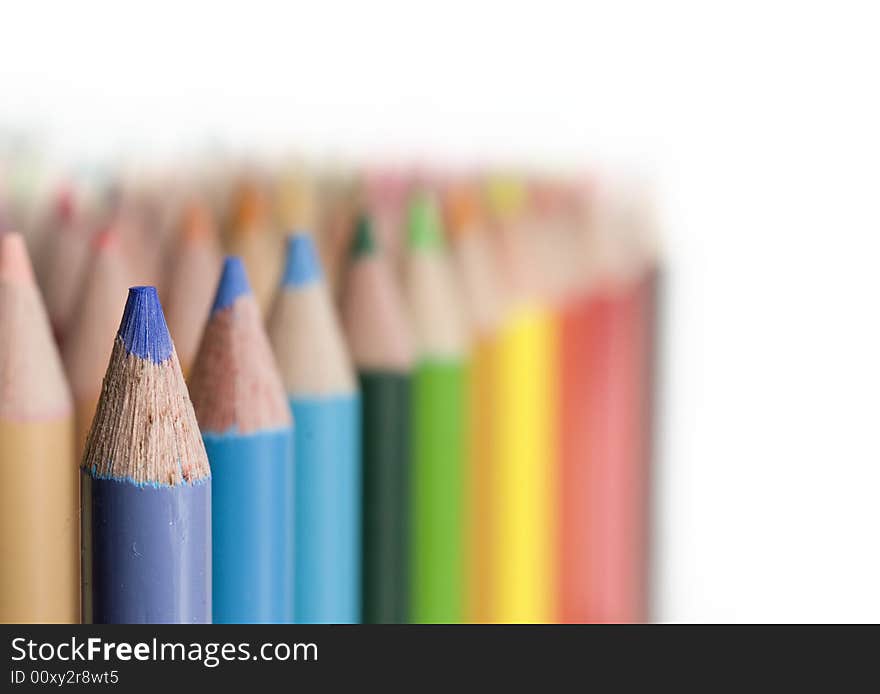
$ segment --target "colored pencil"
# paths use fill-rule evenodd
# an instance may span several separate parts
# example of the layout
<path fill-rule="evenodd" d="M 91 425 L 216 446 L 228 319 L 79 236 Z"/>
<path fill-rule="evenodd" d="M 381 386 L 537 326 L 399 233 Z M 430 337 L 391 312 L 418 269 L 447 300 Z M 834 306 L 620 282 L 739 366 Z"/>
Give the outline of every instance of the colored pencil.
<path fill-rule="evenodd" d="M 297 233 L 289 237 L 283 279 L 269 319 L 269 335 L 282 374 L 295 421 L 296 496 L 295 547 L 295 611 L 297 623 L 348 623 L 360 620 L 361 499 L 359 397 L 342 336 L 311 237 Z"/>
<path fill-rule="evenodd" d="M 203 202 L 195 198 L 185 206 L 181 215 L 178 237 L 166 283 L 166 317 L 184 375 L 188 376 L 200 342 L 203 330 L 209 315 L 221 268 L 221 257 L 214 221 L 210 211 Z"/>
<path fill-rule="evenodd" d="M 645 268 L 641 259 L 629 244 L 618 201 L 611 199 L 602 202 L 604 210 L 597 226 L 597 283 L 590 323 L 588 351 L 591 367 L 587 405 L 583 420 L 588 447 L 588 461 L 580 481 L 581 496 L 578 501 L 583 507 L 581 556 L 571 555 L 571 562 L 579 561 L 583 591 L 576 621 L 601 622 L 640 622 L 646 620 L 647 522 L 647 482 L 644 409 L 646 399 L 648 334 L 642 294 Z"/>
<path fill-rule="evenodd" d="M 662 384 L 663 344 L 663 322 L 665 279 L 665 272 L 659 254 L 652 258 L 642 285 L 642 315 L 644 319 L 644 352 L 642 404 L 641 412 L 643 437 L 642 442 L 642 461 L 644 506 L 641 526 L 644 542 L 644 555 L 642 564 L 643 600 L 643 622 L 652 619 L 654 598 L 651 579 L 654 571 L 654 543 L 652 519 L 654 515 L 655 502 L 654 493 L 656 489 L 653 483 L 656 476 L 658 426 L 657 407 L 659 390 Z"/>
<path fill-rule="evenodd" d="M 387 263 L 397 277 L 401 275 L 404 255 L 405 221 L 406 201 L 408 189 L 408 181 L 403 172 L 392 168 L 369 170 L 364 177 L 362 196 L 372 218 L 376 235 L 383 250 L 383 256 L 387 258 Z"/>
<path fill-rule="evenodd" d="M 505 188 L 500 205 L 497 197 L 493 204 L 500 227 L 497 237 L 505 289 L 506 314 L 499 338 L 497 407 L 498 436 L 493 529 L 494 536 L 492 610 L 492 621 L 506 623 L 541 623 L 551 621 L 555 615 L 555 476 L 557 463 L 556 438 L 556 319 L 540 292 L 539 263 L 534 254 L 534 241 L 526 237 L 518 206 L 524 204 L 515 192 Z"/>
<path fill-rule="evenodd" d="M 162 263 L 164 258 L 167 210 L 174 207 L 171 191 L 163 190 L 161 185 L 140 184 L 135 190 L 123 190 L 118 209 L 112 211 L 114 221 L 119 231 L 123 253 L 131 267 L 133 281 L 141 285 L 155 286 L 165 294 L 161 283 L 164 278 Z"/>
<path fill-rule="evenodd" d="M 268 200 L 265 191 L 254 181 L 243 181 L 236 192 L 228 246 L 232 254 L 242 257 L 249 277 L 253 292 L 263 315 L 267 313 L 272 303 L 281 269 L 281 250 L 280 241 L 272 223 Z"/>
<path fill-rule="evenodd" d="M 62 351 L 62 358 L 70 384 L 75 406 L 75 452 L 77 459 L 81 458 L 95 412 L 120 315 L 124 307 L 126 290 L 129 285 L 130 273 L 120 251 L 118 234 L 113 227 L 108 227 L 93 238 L 93 254 Z"/>
<path fill-rule="evenodd" d="M 279 228 L 284 229 L 314 229 L 317 219 L 317 206 L 314 182 L 308 170 L 303 166 L 287 168 L 279 177 L 276 187 L 276 217 Z"/>
<path fill-rule="evenodd" d="M 76 193 L 73 186 L 67 183 L 62 183 L 52 192 L 51 199 L 46 201 L 45 209 L 38 208 L 38 218 L 32 229 L 25 239 L 27 243 L 33 269 L 39 286 L 45 289 L 52 258 L 55 252 L 56 235 L 60 229 L 70 227 L 74 222 L 77 210 L 77 204 Z"/>
<path fill-rule="evenodd" d="M 347 171 L 327 170 L 319 182 L 320 188 L 320 211 L 315 239 L 325 276 L 325 283 L 334 301 L 338 300 L 355 220 L 355 196 L 354 183 Z"/>
<path fill-rule="evenodd" d="M 0 234 L 12 230 L 12 223 L 11 215 L 7 208 L 7 203 L 0 197 Z"/>
<path fill-rule="evenodd" d="M 495 419 L 499 344 L 498 335 L 502 309 L 497 265 L 477 192 L 471 183 L 462 183 L 448 190 L 445 199 L 445 207 L 454 258 L 466 300 L 468 326 L 472 347 L 469 389 L 469 455 L 468 494 L 465 513 L 468 569 L 466 612 L 467 621 L 482 623 L 491 622 L 491 598 L 494 543 L 491 525 L 493 518 L 492 507 L 495 499 L 493 462 L 496 458 Z"/>
<path fill-rule="evenodd" d="M 213 622 L 218 623 L 289 623 L 293 622 L 294 494 L 293 423 L 280 376 L 240 257 L 227 257 L 190 380 L 193 405 L 202 433 L 212 472 L 213 591 Z"/>
<path fill-rule="evenodd" d="M 558 621 L 565 623 L 582 623 L 590 621 L 590 538 L 589 527 L 591 510 L 586 499 L 591 452 L 590 423 L 597 419 L 592 406 L 602 407 L 601 400 L 594 398 L 593 392 L 603 375 L 597 372 L 597 316 L 599 301 L 595 295 L 596 250 L 593 235 L 594 214 L 590 198 L 579 195 L 576 203 L 576 216 L 572 221 L 577 239 L 572 255 L 580 260 L 579 278 L 561 312 L 559 326 L 559 410 L 560 462 L 558 482 L 559 527 L 558 542 Z"/>
<path fill-rule="evenodd" d="M 87 213 L 74 207 L 64 219 L 63 223 L 53 229 L 47 241 L 48 246 L 41 281 L 41 286 L 53 333 L 58 343 L 63 343 L 67 326 L 75 308 L 75 304 L 88 263 L 90 242 L 92 231 L 87 218 Z"/>
<path fill-rule="evenodd" d="M 465 617 L 464 595 L 466 576 L 463 529 L 467 443 L 467 370 L 465 330 L 454 281 L 445 251 L 442 230 L 436 203 L 428 193 L 417 193 L 410 202 L 408 213 L 408 253 L 406 273 L 407 293 L 415 331 L 417 362 L 413 384 L 413 428 L 410 620 L 419 623 L 457 623 Z"/>
<path fill-rule="evenodd" d="M 53 341 L 47 315 L 36 286 L 22 236 L 11 231 L 0 235 L 0 558 L 0 622 L 79 622 L 79 587 L 78 493 L 73 452 L 72 404 L 59 356 Z"/>
<path fill-rule="evenodd" d="M 81 476 L 83 539 L 83 617 L 88 623 L 209 623 L 211 619 L 211 491 L 209 463 L 155 287 L 135 287 L 130 289 L 83 459 Z"/>
<path fill-rule="evenodd" d="M 343 323 L 360 382 L 362 427 L 363 531 L 362 590 L 363 621 L 369 623 L 405 623 L 407 619 L 408 594 L 410 443 L 410 397 L 412 362 L 412 339 L 400 295 L 386 260 L 377 247 L 369 217 L 361 216 L 358 220 L 351 251 L 352 261 L 346 280 L 342 304 Z"/>
<path fill-rule="evenodd" d="M 637 345 L 642 349 L 633 368 L 635 376 L 633 383 L 639 432 L 635 468 L 638 479 L 636 490 L 635 544 L 638 551 L 636 589 L 636 621 L 648 621 L 652 616 L 651 576 L 653 555 L 652 528 L 653 498 L 651 493 L 655 471 L 657 418 L 655 413 L 658 383 L 662 375 L 662 315 L 665 272 L 662 264 L 655 206 L 649 188 L 642 183 L 630 189 L 625 224 L 630 252 L 635 257 L 636 269 L 633 279 L 636 283 L 638 328 L 636 332 Z"/>

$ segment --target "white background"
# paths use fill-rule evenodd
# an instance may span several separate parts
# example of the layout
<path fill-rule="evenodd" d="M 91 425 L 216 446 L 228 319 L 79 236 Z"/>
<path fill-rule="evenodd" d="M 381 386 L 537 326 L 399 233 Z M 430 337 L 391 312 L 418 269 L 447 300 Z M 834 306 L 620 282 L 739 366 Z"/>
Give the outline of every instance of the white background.
<path fill-rule="evenodd" d="M 570 162 L 608 160 L 649 169 L 659 180 L 670 280 L 667 328 L 656 615 L 661 620 L 714 621 L 880 620 L 880 441 L 877 434 L 880 385 L 880 114 L 878 16 L 868 3 L 633 3 L 481 2 L 239 3 L 241 4 L 154 2 L 4 3 L 0 18 L 0 125 L 27 126 L 65 154 L 97 156 L 132 146 L 164 151 L 213 136 L 235 147 L 265 148 L 283 141 L 320 155 L 394 151 L 455 160 L 479 157 Z"/>

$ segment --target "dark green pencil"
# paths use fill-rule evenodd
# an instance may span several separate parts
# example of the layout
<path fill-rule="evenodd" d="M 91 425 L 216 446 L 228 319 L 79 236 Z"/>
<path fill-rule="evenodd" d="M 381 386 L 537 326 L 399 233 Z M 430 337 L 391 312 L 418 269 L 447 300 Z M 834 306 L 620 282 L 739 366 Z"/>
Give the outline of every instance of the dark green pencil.
<path fill-rule="evenodd" d="M 362 416 L 363 496 L 362 621 L 366 623 L 405 623 L 408 618 L 408 575 L 410 455 L 410 377 L 413 359 L 410 333 L 400 296 L 387 263 L 376 246 L 369 219 L 363 215 L 357 222 L 343 299 L 342 314 L 350 351 L 360 379 Z"/>

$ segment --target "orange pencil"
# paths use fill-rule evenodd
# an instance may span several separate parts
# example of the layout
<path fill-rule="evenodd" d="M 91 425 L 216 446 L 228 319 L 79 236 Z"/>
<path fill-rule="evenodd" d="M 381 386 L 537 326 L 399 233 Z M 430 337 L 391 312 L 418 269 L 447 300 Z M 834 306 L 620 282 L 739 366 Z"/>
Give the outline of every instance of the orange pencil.
<path fill-rule="evenodd" d="M 254 295 L 264 316 L 268 311 L 278 285 L 283 263 L 283 249 L 280 238 L 273 226 L 267 194 L 256 181 L 246 180 L 241 182 L 235 194 L 228 243 L 230 253 L 241 257 L 245 265 Z"/>
<path fill-rule="evenodd" d="M 469 183 L 463 182 L 448 188 L 445 198 L 445 208 L 454 261 L 463 286 L 471 344 L 471 364 L 469 386 L 469 457 L 465 519 L 468 576 L 466 590 L 466 621 L 489 624 L 492 620 L 492 577 L 494 550 L 493 522 L 495 493 L 493 486 L 496 424 L 494 418 L 497 405 L 499 345 L 498 334 L 502 317 L 500 277 L 484 215 L 480 207 L 479 192 Z"/>

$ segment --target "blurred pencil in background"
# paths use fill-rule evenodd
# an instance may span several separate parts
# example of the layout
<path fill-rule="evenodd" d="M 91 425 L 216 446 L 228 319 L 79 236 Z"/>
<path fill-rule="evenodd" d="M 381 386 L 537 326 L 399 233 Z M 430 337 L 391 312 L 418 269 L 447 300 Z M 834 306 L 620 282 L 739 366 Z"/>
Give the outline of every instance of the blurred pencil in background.
<path fill-rule="evenodd" d="M 360 411 L 357 389 L 342 332 L 324 280 L 315 246 L 310 236 L 298 233 L 288 238 L 286 259 L 281 285 L 269 319 L 269 336 L 281 371 L 295 423 L 295 616 L 299 623 L 352 623 L 360 621 L 361 502 Z"/>
<path fill-rule="evenodd" d="M 63 361 L 74 399 L 75 411 L 75 452 L 77 459 L 81 458 L 97 405 L 119 320 L 125 304 L 125 298 L 131 275 L 120 249 L 120 239 L 114 227 L 110 226 L 94 235 L 92 255 L 62 351 Z"/>
<path fill-rule="evenodd" d="M 496 411 L 499 425 L 497 456 L 493 486 L 495 491 L 494 516 L 492 523 L 494 560 L 492 600 L 492 620 L 498 622 L 547 622 L 554 618 L 555 532 L 555 478 L 557 462 L 556 339 L 557 326 L 554 314 L 541 285 L 541 265 L 534 252 L 535 244 L 523 222 L 527 193 L 523 183 L 515 178 L 502 176 L 489 180 L 487 194 L 497 226 L 496 240 L 502 278 L 504 314 L 499 341 Z"/>
<path fill-rule="evenodd" d="M 650 318 L 643 294 L 652 259 L 643 254 L 637 234 L 645 229 L 627 227 L 627 201 L 610 189 L 598 196 L 593 243 L 595 278 L 583 320 L 587 326 L 582 345 L 587 371 L 582 421 L 586 440 L 585 461 L 579 462 L 577 472 L 571 463 L 564 470 L 566 490 L 562 499 L 564 523 L 575 524 L 568 529 L 564 571 L 572 575 L 563 585 L 563 620 L 582 622 L 638 622 L 647 620 L 647 594 L 648 464 L 646 449 L 650 402 L 648 367 Z"/>
<path fill-rule="evenodd" d="M 211 211 L 199 198 L 193 198 L 183 208 L 179 218 L 176 242 L 172 250 L 166 282 L 166 314 L 169 330 L 173 336 L 184 376 L 188 376 L 198 348 L 216 290 L 221 266 L 220 251 L 216 228 Z"/>
<path fill-rule="evenodd" d="M 489 233 L 488 222 L 476 182 L 465 180 L 446 190 L 445 207 L 453 254 L 465 301 L 467 322 L 471 345 L 471 361 L 468 406 L 469 421 L 468 472 L 466 479 L 465 527 L 467 568 L 466 612 L 468 621 L 487 623 L 492 621 L 493 574 L 496 548 L 493 527 L 496 499 L 493 484 L 499 473 L 496 468 L 498 446 L 496 410 L 498 406 L 499 333 L 501 317 L 501 292 L 498 265 Z"/>
<path fill-rule="evenodd" d="M 239 256 L 243 259 L 254 294 L 264 316 L 268 312 L 277 286 L 282 264 L 282 251 L 278 235 L 274 227 L 269 205 L 268 194 L 254 177 L 241 180 L 234 195 L 229 224 L 227 245 L 231 254 Z"/>
<path fill-rule="evenodd" d="M 593 222 L 595 216 L 594 201 L 584 194 L 581 200 L 571 200 L 572 216 L 579 215 L 573 251 L 580 266 L 560 314 L 559 356 L 560 432 L 560 468 L 558 485 L 559 528 L 558 615 L 561 622 L 588 622 L 589 608 L 589 535 L 587 531 L 591 513 L 586 496 L 589 483 L 590 452 L 592 444 L 590 420 L 599 415 L 590 412 L 593 393 L 601 377 L 596 371 L 596 300 L 594 296 L 596 266 Z"/>
<path fill-rule="evenodd" d="M 352 261 L 348 272 L 341 310 L 349 347 L 358 374 L 361 396 L 363 515 L 362 583 L 363 621 L 369 623 L 405 623 L 408 617 L 410 446 L 412 340 L 401 297 L 384 255 L 373 232 L 370 218 L 363 214 L 358 220 L 351 248 Z"/>
<path fill-rule="evenodd" d="M 318 181 L 320 208 L 315 238 L 322 265 L 325 271 L 325 281 L 333 301 L 338 299 L 341 288 L 344 269 L 347 263 L 351 237 L 355 224 L 356 189 L 354 177 L 349 170 L 338 167 L 334 167 L 324 171 Z"/>
<path fill-rule="evenodd" d="M 429 193 L 421 190 L 412 197 L 408 209 L 406 287 L 416 343 L 416 364 L 413 383 L 413 449 L 411 495 L 411 564 L 410 619 L 418 623 L 456 623 L 464 620 L 466 575 L 464 535 L 467 445 L 467 346 L 461 306 L 446 252 L 439 210 L 435 198 Z"/>
<path fill-rule="evenodd" d="M 89 258 L 89 245 L 93 230 L 90 211 L 86 209 L 84 201 L 78 200 L 71 193 L 59 199 L 60 209 L 48 231 L 40 279 L 40 284 L 53 332 L 58 342 L 63 343 L 67 326 L 72 314 Z"/>
<path fill-rule="evenodd" d="M 78 622 L 80 617 L 79 582 L 79 546 L 77 473 L 73 457 L 73 429 L 71 400 L 60 359 L 52 338 L 46 311 L 40 298 L 22 235 L 10 232 L 0 234 L 0 558 L 0 622 Z"/>
<path fill-rule="evenodd" d="M 362 179 L 361 202 L 369 211 L 376 235 L 387 263 L 396 277 L 401 275 L 404 258 L 406 202 L 409 182 L 404 173 L 392 167 L 375 167 L 364 172 Z"/>
<path fill-rule="evenodd" d="M 304 165 L 285 167 L 278 176 L 275 193 L 276 199 L 276 217 L 279 228 L 289 231 L 299 229 L 315 229 L 317 223 L 319 208 L 316 200 L 317 194 L 315 182 L 311 171 Z"/>

